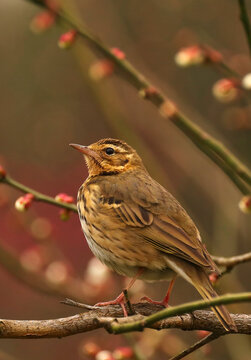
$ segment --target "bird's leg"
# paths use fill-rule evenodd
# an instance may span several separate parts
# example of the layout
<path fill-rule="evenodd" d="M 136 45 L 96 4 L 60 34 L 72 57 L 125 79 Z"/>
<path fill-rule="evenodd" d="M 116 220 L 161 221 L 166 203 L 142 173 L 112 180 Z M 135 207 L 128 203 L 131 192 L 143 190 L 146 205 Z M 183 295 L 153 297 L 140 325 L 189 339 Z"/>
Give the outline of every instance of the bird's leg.
<path fill-rule="evenodd" d="M 95 306 L 103 306 L 114 305 L 118 304 L 121 305 L 123 312 L 124 316 L 127 317 L 128 315 L 125 305 L 125 299 L 124 292 L 121 292 L 117 298 L 113 300 L 105 302 L 101 302 L 94 305 Z M 144 269 L 140 268 L 137 272 L 135 276 L 131 280 L 127 286 L 125 290 L 128 291 L 132 286 L 141 274 L 143 273 Z"/>
<path fill-rule="evenodd" d="M 163 300 L 161 301 L 155 301 L 150 298 L 146 296 L 143 297 L 139 300 L 143 300 L 153 304 L 160 305 L 164 305 L 162 306 L 168 307 L 168 304 L 169 300 L 172 290 L 176 277 L 174 278 L 173 278 L 169 285 L 167 292 Z"/>

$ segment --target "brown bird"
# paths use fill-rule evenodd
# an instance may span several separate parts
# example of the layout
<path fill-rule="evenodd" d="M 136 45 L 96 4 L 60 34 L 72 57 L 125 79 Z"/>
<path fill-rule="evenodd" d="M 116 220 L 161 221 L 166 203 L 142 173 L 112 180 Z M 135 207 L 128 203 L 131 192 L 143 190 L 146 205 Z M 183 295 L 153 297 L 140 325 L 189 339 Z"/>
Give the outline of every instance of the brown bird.
<path fill-rule="evenodd" d="M 74 148 L 80 151 L 84 156 L 89 172 L 89 176 L 79 190 L 77 204 L 81 225 L 90 249 L 99 260 L 118 273 L 133 278 L 126 289 L 129 289 L 137 278 L 149 281 L 172 280 L 166 296 L 161 303 L 167 307 L 168 301 L 175 277 L 179 275 L 193 285 L 204 299 L 212 299 L 218 295 L 212 287 L 208 275 L 210 271 L 220 273 L 201 240 L 199 231 L 187 213 L 175 198 L 164 188 L 150 176 L 137 152 L 123 141 L 114 139 L 104 139 L 88 146 L 69 144 Z M 237 329 L 228 312 L 224 306 L 216 306 L 213 310 L 224 328 L 229 331 Z M 123 291 L 115 300 L 97 304 L 97 305 L 120 304 L 126 314 Z M 146 297 L 144 299 L 154 303 L 158 303 Z"/>

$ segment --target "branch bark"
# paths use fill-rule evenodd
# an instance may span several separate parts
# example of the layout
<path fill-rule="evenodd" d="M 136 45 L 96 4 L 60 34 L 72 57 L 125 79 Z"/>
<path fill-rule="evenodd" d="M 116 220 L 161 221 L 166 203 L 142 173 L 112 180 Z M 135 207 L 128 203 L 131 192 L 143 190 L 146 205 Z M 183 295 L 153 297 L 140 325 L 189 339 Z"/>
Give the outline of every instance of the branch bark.
<path fill-rule="evenodd" d="M 238 0 L 240 12 L 240 19 L 242 23 L 247 40 L 248 45 L 250 53 L 251 55 L 251 27 L 248 15 L 247 7 L 245 1 L 246 0 Z"/>
<path fill-rule="evenodd" d="M 108 329 L 114 321 L 121 325 L 126 324 L 130 321 L 141 321 L 162 308 L 158 306 L 150 304 L 139 303 L 133 305 L 138 314 L 128 318 L 120 318 L 124 315 L 119 305 L 112 305 L 102 309 L 92 310 L 86 313 L 83 313 L 68 317 L 48 320 L 10 320 L 0 319 L 0 338 L 38 339 L 39 338 L 60 338 L 77 334 L 91 331 L 102 328 Z M 185 314 L 168 318 L 151 325 L 145 327 L 157 330 L 176 328 L 187 331 L 198 330 L 205 330 L 220 335 L 227 334 L 212 311 L 197 310 L 190 314 Z M 241 314 L 233 314 L 231 315 L 237 326 L 239 334 L 251 334 L 251 315 Z"/>

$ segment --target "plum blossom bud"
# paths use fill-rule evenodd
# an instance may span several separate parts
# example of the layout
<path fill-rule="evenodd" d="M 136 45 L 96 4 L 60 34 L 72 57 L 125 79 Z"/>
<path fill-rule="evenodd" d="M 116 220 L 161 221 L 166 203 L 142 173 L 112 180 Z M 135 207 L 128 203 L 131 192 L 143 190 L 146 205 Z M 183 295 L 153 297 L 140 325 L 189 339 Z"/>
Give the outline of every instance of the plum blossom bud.
<path fill-rule="evenodd" d="M 159 92 L 153 87 L 147 87 L 149 88 L 144 88 L 139 91 L 139 96 L 144 99 L 148 99 L 157 94 Z"/>
<path fill-rule="evenodd" d="M 240 209 L 243 213 L 247 213 L 245 214 L 251 213 L 251 195 L 247 195 L 243 197 L 242 198 L 239 203 L 239 205 L 238 203 Z"/>
<path fill-rule="evenodd" d="M 93 80 L 98 81 L 99 81 L 111 75 L 114 71 L 114 63 L 107 59 L 102 59 L 104 60 L 100 60 L 92 64 L 89 70 L 89 75 Z"/>
<path fill-rule="evenodd" d="M 45 275 L 48 281 L 55 284 L 60 284 L 64 283 L 67 279 L 68 275 L 68 270 L 66 264 L 61 261 L 54 261 L 48 266 L 45 272 Z"/>
<path fill-rule="evenodd" d="M 63 221 L 67 221 L 70 217 L 70 211 L 67 209 L 62 209 L 59 211 L 60 219 Z"/>
<path fill-rule="evenodd" d="M 113 352 L 113 356 L 115 360 L 120 360 L 133 359 L 134 355 L 132 348 L 128 347 L 120 347 L 114 350 L 116 351 Z"/>
<path fill-rule="evenodd" d="M 111 352 L 106 350 L 101 350 L 103 351 L 99 351 L 96 356 L 95 359 L 96 360 L 114 360 L 114 359 Z"/>
<path fill-rule="evenodd" d="M 185 67 L 196 65 L 200 65 L 206 63 L 217 63 L 221 61 L 222 61 L 222 55 L 217 51 L 207 46 L 195 45 L 193 45 L 193 46 L 181 48 L 177 54 L 175 56 L 175 61 L 178 66 Z"/>
<path fill-rule="evenodd" d="M 125 58 L 126 56 L 124 52 L 118 48 L 114 47 L 115 48 L 111 48 L 111 53 L 120 60 L 126 59 Z"/>
<path fill-rule="evenodd" d="M 59 48 L 63 49 L 67 49 L 71 47 L 71 46 L 75 41 L 77 33 L 77 31 L 75 30 L 71 30 L 61 35 L 59 39 L 58 44 Z"/>
<path fill-rule="evenodd" d="M 240 94 L 240 86 L 237 80 L 233 79 L 221 79 L 215 83 L 212 89 L 213 94 L 216 99 L 223 103 L 227 103 L 237 99 Z"/>
<path fill-rule="evenodd" d="M 196 45 L 188 47 L 182 48 L 181 48 L 175 56 L 175 62 L 178 66 L 182 67 L 186 67 L 194 65 L 199 65 L 204 63 L 206 59 L 205 52 L 200 46 Z"/>
<path fill-rule="evenodd" d="M 214 272 L 210 274 L 209 277 L 211 283 L 214 284 L 216 283 L 219 277 L 219 275 L 215 272 Z"/>
<path fill-rule="evenodd" d="M 25 195 L 18 198 L 15 203 L 15 207 L 18 211 L 22 212 L 28 209 L 30 206 L 34 198 L 34 195 L 29 193 L 25 194 Z"/>
<path fill-rule="evenodd" d="M 35 16 L 32 20 L 30 24 L 30 28 L 33 33 L 39 34 L 50 28 L 55 22 L 56 16 L 54 12 L 50 11 L 44 11 Z"/>
<path fill-rule="evenodd" d="M 101 351 L 100 347 L 95 343 L 93 342 L 88 342 L 84 341 L 82 345 L 81 343 L 80 351 L 82 355 L 83 354 L 86 357 L 91 358 L 95 358 L 97 354 L 97 353 Z"/>
<path fill-rule="evenodd" d="M 159 110 L 160 114 L 165 118 L 170 118 L 176 115 L 177 113 L 177 108 L 175 104 L 171 101 L 168 99 L 167 99 L 160 105 Z"/>
<path fill-rule="evenodd" d="M 4 168 L 0 165 L 0 180 L 4 179 L 6 176 L 6 172 Z"/>
<path fill-rule="evenodd" d="M 64 203 L 72 203 L 74 202 L 74 198 L 73 197 L 68 195 L 64 193 L 60 193 L 56 195 L 55 198 L 56 201 Z"/>
<path fill-rule="evenodd" d="M 251 90 L 251 73 L 249 73 L 245 75 L 242 80 L 242 87 L 247 90 Z"/>

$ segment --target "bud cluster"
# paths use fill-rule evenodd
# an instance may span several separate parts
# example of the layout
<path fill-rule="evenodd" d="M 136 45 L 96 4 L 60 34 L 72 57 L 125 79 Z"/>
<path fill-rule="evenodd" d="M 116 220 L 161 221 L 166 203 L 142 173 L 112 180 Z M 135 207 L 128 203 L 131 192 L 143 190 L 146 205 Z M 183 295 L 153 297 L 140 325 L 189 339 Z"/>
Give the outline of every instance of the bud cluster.
<path fill-rule="evenodd" d="M 186 67 L 208 63 L 217 63 L 222 61 L 222 55 L 218 52 L 217 51 L 206 46 L 196 45 L 191 46 L 182 48 L 176 53 L 175 58 L 175 62 L 178 66 L 182 67 Z"/>
<path fill-rule="evenodd" d="M 74 202 L 74 198 L 73 197 L 68 195 L 64 193 L 59 193 L 59 194 L 55 196 L 55 200 L 62 203 L 66 203 L 70 204 Z M 67 209 L 61 209 L 59 213 L 60 217 L 60 218 L 62 221 L 66 221 L 68 220 L 70 215 L 70 211 Z"/>
<path fill-rule="evenodd" d="M 21 211 L 19 212 L 23 212 L 25 211 L 30 207 L 33 200 L 35 198 L 33 194 L 29 193 L 28 193 L 23 196 L 20 197 L 16 200 L 15 205 L 16 210 Z"/>

